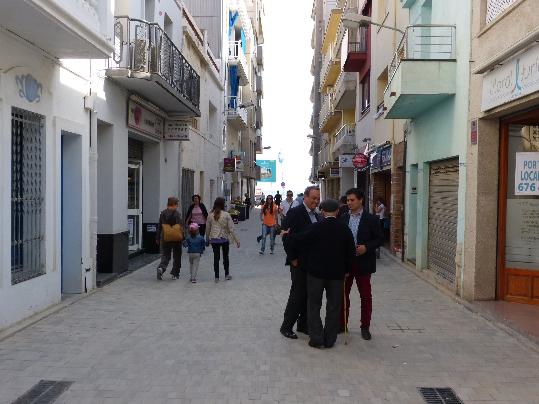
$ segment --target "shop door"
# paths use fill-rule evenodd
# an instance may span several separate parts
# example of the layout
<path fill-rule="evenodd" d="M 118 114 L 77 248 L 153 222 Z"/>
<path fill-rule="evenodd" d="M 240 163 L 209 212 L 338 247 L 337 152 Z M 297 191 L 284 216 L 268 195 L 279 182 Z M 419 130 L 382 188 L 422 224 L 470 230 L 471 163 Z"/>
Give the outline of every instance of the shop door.
<path fill-rule="evenodd" d="M 194 194 L 194 171 L 189 169 L 182 169 L 182 174 L 181 199 L 180 197 L 181 205 L 182 217 L 186 218 L 187 211 L 190 206 L 192 202 L 192 197 Z"/>
<path fill-rule="evenodd" d="M 459 171 L 459 162 L 457 158 L 430 163 L 429 191 L 428 234 L 428 268 L 441 278 L 453 284 L 455 282 L 456 266 L 455 257 L 456 253 L 457 231 L 458 203 Z"/>
<path fill-rule="evenodd" d="M 128 241 L 129 247 L 129 251 L 138 251 L 141 247 L 142 214 L 142 162 L 130 162 L 128 165 L 128 225 L 129 237 Z"/>
<path fill-rule="evenodd" d="M 515 119 L 510 123 L 502 123 L 502 134 L 500 166 L 499 236 L 498 259 L 498 296 L 504 300 L 530 304 L 539 304 L 539 182 L 535 177 L 539 172 L 539 125 L 539 116 L 531 114 L 520 119 Z"/>

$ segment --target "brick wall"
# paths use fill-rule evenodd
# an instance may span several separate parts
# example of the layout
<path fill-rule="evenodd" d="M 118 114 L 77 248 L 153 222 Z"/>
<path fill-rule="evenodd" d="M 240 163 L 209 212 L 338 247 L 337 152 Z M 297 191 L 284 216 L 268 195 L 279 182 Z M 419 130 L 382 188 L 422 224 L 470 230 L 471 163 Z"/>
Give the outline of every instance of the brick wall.
<path fill-rule="evenodd" d="M 392 201 L 390 209 L 391 213 L 390 245 L 391 251 L 398 255 L 402 250 L 402 231 L 404 223 L 403 216 L 403 193 L 404 171 L 403 163 L 404 157 L 404 143 L 399 143 L 401 144 L 394 145 L 392 158 L 393 160 L 393 167 L 391 177 L 391 187 Z"/>

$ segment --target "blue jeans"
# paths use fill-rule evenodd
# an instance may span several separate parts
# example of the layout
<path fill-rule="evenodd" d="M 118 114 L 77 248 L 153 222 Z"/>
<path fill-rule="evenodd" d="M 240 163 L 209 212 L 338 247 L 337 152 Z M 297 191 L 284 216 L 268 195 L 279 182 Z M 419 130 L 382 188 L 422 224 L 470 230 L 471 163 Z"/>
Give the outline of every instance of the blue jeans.
<path fill-rule="evenodd" d="M 269 232 L 270 235 L 270 250 L 273 251 L 275 246 L 275 226 L 269 227 L 263 224 L 262 225 L 262 234 L 261 247 L 261 251 L 264 252 L 266 244 L 266 239 Z"/>

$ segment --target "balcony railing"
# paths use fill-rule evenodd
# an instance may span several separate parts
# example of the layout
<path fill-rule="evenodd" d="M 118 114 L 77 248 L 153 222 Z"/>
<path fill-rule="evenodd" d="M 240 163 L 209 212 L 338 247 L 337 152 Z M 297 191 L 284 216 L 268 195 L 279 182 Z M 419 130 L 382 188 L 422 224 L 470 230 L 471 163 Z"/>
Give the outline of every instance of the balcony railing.
<path fill-rule="evenodd" d="M 226 102 L 228 114 L 229 119 L 234 120 L 240 117 L 241 121 L 242 126 L 247 126 L 247 109 L 242 106 L 242 96 L 226 96 Z"/>
<path fill-rule="evenodd" d="M 147 78 L 143 75 L 159 75 L 174 90 L 198 108 L 200 100 L 200 77 L 167 35 L 157 23 L 150 23 L 142 20 L 134 19 L 124 16 L 115 17 L 114 33 L 115 37 L 115 47 L 113 59 L 108 62 L 111 69 L 119 68 L 127 69 L 140 78 Z"/>
<path fill-rule="evenodd" d="M 243 42 L 241 41 L 229 41 L 229 63 L 234 63 L 239 64 L 242 82 L 241 84 L 243 85 L 247 83 L 250 75 Z"/>
<path fill-rule="evenodd" d="M 320 123 L 320 127 L 323 127 L 331 112 L 332 113 L 334 109 L 334 94 L 332 91 L 324 95 L 319 117 Z"/>
<path fill-rule="evenodd" d="M 399 44 L 391 62 L 388 68 L 389 81 L 385 91 L 386 93 L 389 88 L 397 70 L 400 64 L 404 60 L 452 60 L 456 59 L 456 27 L 453 25 L 415 25 L 408 27 Z"/>
<path fill-rule="evenodd" d="M 322 62 L 321 74 L 320 79 L 321 77 L 322 87 L 323 87 L 330 70 L 332 64 L 340 62 L 340 55 L 337 51 L 337 47 L 335 44 L 331 44 L 328 49 L 328 50 L 323 57 Z"/>
<path fill-rule="evenodd" d="M 332 153 L 339 154 L 351 153 L 354 151 L 356 144 L 355 129 L 355 125 L 346 124 L 338 131 L 335 139 L 335 143 L 332 149 Z"/>
<path fill-rule="evenodd" d="M 325 143 L 321 148 L 318 154 L 319 154 L 319 167 L 323 167 L 331 163 L 332 162 L 329 144 Z"/>

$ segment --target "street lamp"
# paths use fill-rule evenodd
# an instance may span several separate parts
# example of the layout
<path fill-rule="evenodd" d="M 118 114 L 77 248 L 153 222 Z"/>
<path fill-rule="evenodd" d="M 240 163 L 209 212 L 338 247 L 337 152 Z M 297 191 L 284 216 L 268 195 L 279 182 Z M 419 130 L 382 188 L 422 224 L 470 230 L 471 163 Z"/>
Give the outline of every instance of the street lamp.
<path fill-rule="evenodd" d="M 369 16 L 365 16 L 360 14 L 352 13 L 347 13 L 342 18 L 342 22 L 344 26 L 349 29 L 354 29 L 364 27 L 368 27 L 369 25 L 373 25 L 388 29 L 399 32 L 404 35 L 405 33 L 404 31 L 394 27 L 374 22 L 372 20 Z"/>
<path fill-rule="evenodd" d="M 267 150 L 271 149 L 271 146 L 267 146 L 262 148 L 263 150 Z"/>

